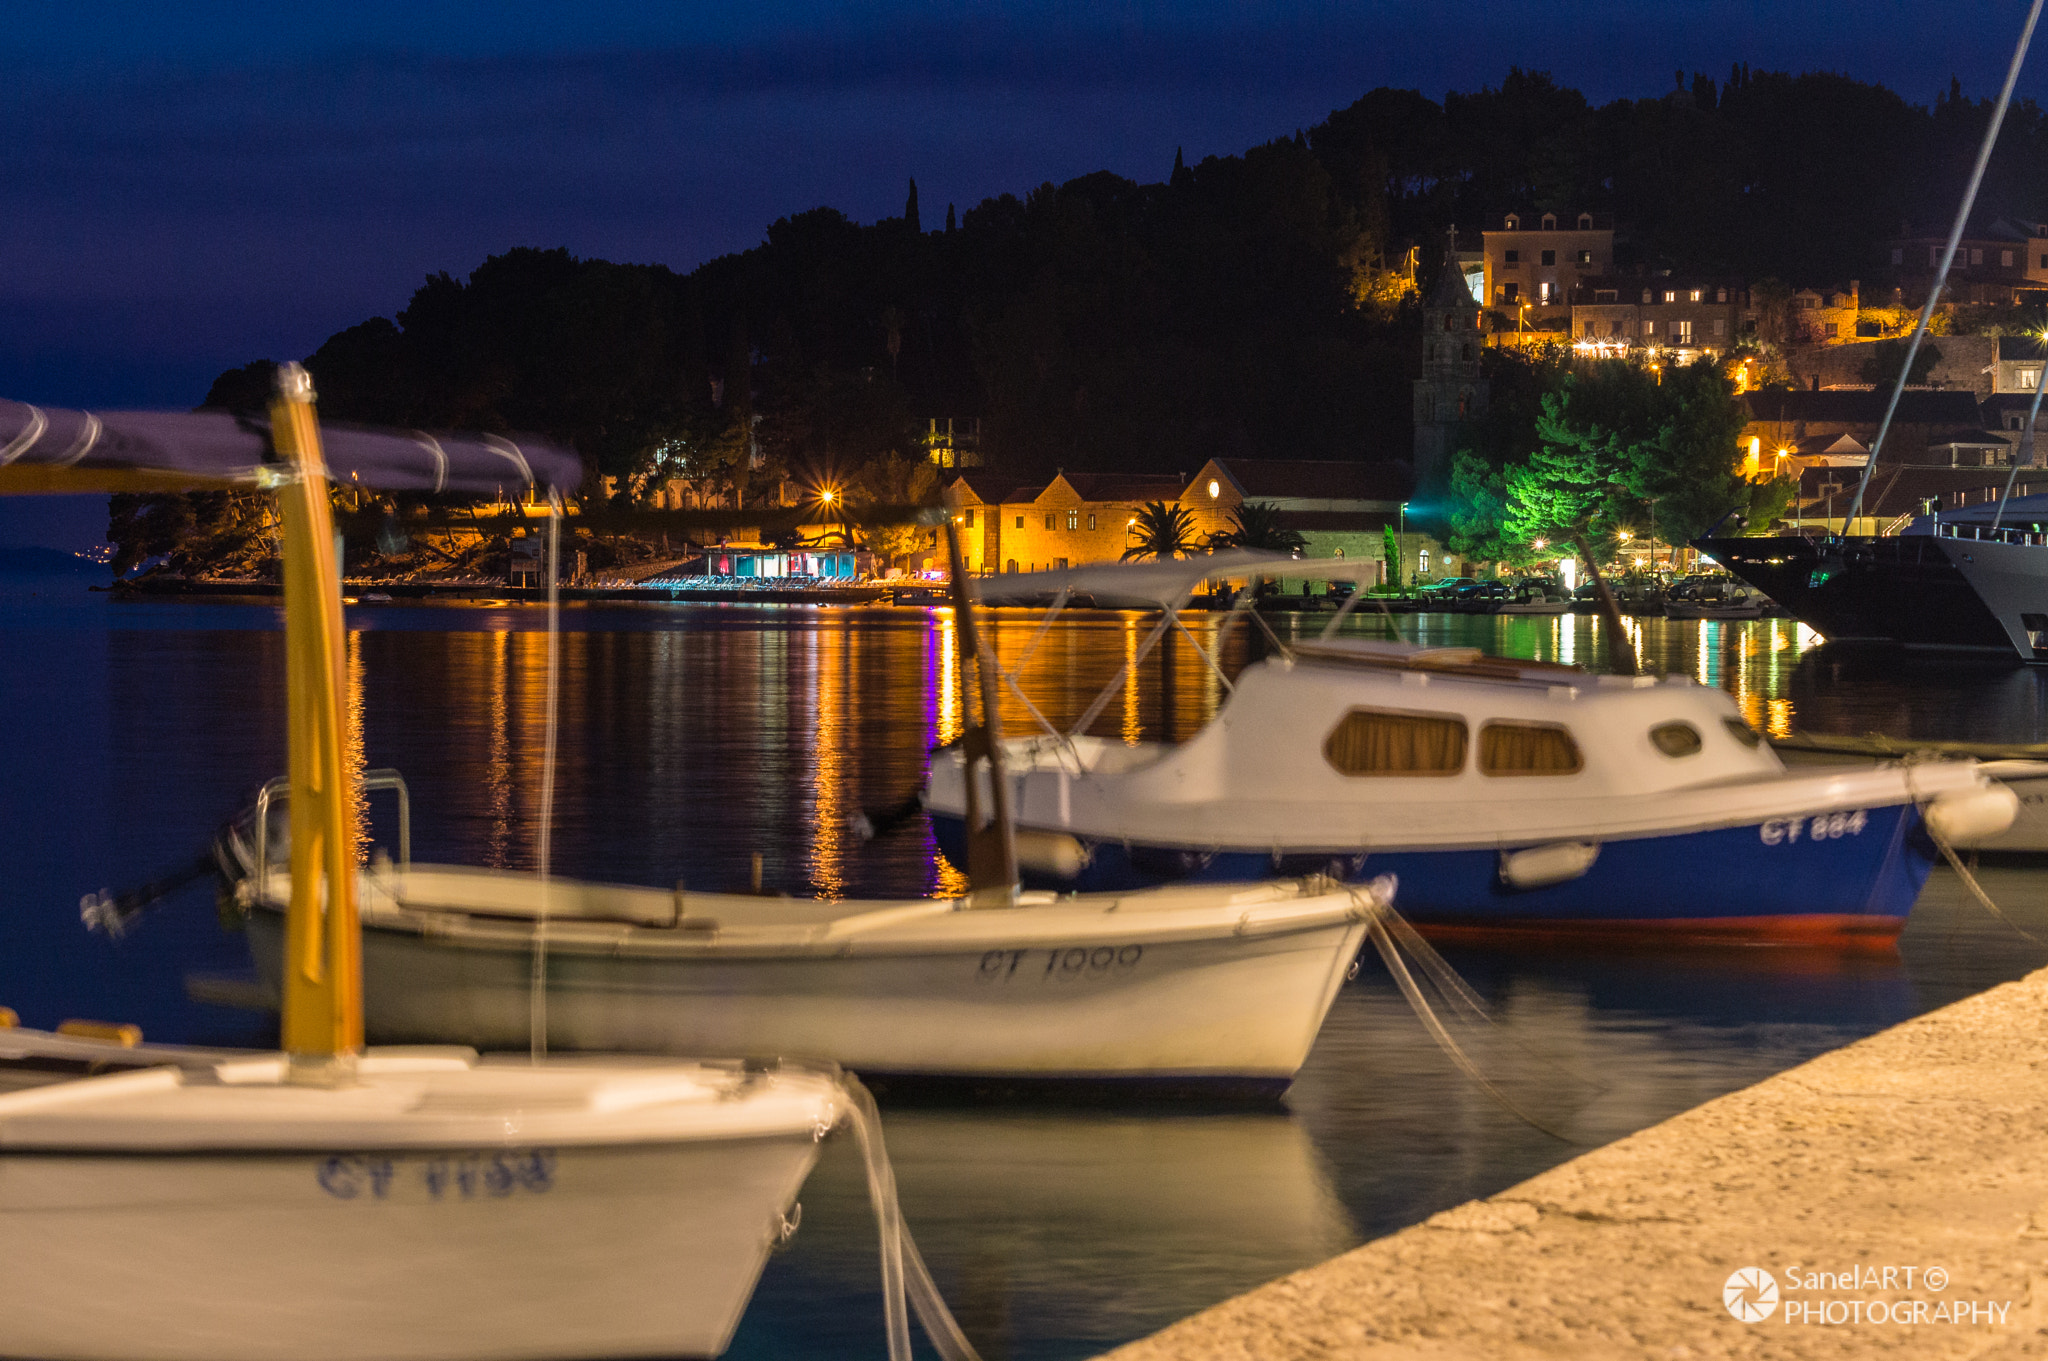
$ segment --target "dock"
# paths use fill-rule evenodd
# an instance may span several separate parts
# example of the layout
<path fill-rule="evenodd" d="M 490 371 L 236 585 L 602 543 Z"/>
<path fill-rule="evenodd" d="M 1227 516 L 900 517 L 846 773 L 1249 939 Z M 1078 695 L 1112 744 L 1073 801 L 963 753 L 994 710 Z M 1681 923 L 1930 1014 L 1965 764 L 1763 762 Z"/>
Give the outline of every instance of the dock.
<path fill-rule="evenodd" d="M 1536 1358 L 2010 1358 L 2048 1356 L 2048 969 L 1891 1028 L 1589 1153 L 1491 1197 L 1474 1201 L 1216 1306 L 1109 1354 L 1115 1361 L 1480 1361 L 1532 1361 Z"/>

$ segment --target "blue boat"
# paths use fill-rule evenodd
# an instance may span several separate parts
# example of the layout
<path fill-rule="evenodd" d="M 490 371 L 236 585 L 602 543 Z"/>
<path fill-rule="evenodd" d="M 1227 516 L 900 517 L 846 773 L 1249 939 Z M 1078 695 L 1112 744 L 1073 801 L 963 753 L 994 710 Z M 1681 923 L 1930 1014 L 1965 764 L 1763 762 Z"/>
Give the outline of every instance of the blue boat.
<path fill-rule="evenodd" d="M 1062 890 L 1113 891 L 1180 881 L 1254 880 L 1321 870 L 1349 878 L 1396 874 L 1401 913 L 1433 934 L 1635 935 L 1882 947 L 1894 940 L 1938 855 L 1938 839 L 1962 843 L 2007 827 L 2018 801 L 1969 759 L 1787 767 L 1743 720 L 1730 695 L 1682 677 L 1595 676 L 1567 666 L 1326 635 L 1244 668 L 1212 723 L 1184 744 L 1135 744 L 1049 730 L 1004 744 L 1020 865 L 1029 885 Z M 936 756 L 924 798 L 942 849 L 956 857 L 962 842 L 965 785 L 957 752 Z M 1199 562 L 1128 569 L 1078 568 L 1092 591 L 1153 596 L 1171 612 L 1171 581 L 1226 570 Z M 1289 578 L 1344 572 L 1345 563 L 1287 563 Z"/>

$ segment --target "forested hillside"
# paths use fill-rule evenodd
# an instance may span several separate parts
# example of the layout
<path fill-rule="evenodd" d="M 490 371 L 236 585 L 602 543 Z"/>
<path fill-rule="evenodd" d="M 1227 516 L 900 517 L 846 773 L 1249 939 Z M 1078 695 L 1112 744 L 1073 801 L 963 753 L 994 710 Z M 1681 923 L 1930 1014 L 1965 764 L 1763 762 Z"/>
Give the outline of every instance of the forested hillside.
<path fill-rule="evenodd" d="M 1103 172 L 966 207 L 907 202 L 904 216 L 861 225 L 824 206 L 776 220 L 759 246 L 679 274 L 665 267 L 573 259 L 563 250 L 509 249 L 462 278 L 433 276 L 392 319 L 374 318 L 332 337 L 310 360 L 328 416 L 420 426 L 531 429 L 574 441 L 594 470 L 640 483 L 653 474 L 722 478 L 743 493 L 778 478 L 847 478 L 887 452 L 913 456 L 926 417 L 979 417 L 990 469 L 1021 481 L 1068 469 L 1190 470 L 1212 455 L 1363 459 L 1406 458 L 1417 347 L 1406 262 L 1413 245 L 1427 285 L 1448 223 L 1472 232 L 1509 209 L 1611 212 L 1621 261 L 1809 283 L 1880 275 L 1880 244 L 1904 219 L 1938 224 L 1953 208 L 1989 107 L 1953 88 L 1925 106 L 1845 76 L 1735 71 L 1723 83 L 1695 74 L 1665 96 L 1595 106 L 1543 75 L 1514 71 L 1496 88 L 1434 100 L 1414 91 L 1377 89 L 1319 124 L 1233 156 L 1208 158 L 1143 185 Z M 1982 213 L 2048 217 L 2048 120 L 2029 102 L 2014 108 L 1980 201 Z M 256 405 L 263 386 L 253 370 L 217 382 L 212 403 Z M 747 471 L 750 437 L 766 466 Z"/>

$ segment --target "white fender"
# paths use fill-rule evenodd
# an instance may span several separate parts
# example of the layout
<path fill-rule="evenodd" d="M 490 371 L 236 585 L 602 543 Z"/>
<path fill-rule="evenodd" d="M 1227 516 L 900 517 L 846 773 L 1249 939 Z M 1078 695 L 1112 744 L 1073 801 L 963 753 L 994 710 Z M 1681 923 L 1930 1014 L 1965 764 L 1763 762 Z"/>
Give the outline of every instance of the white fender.
<path fill-rule="evenodd" d="M 1076 878 L 1088 865 L 1093 857 L 1075 836 L 1065 833 L 1019 828 L 1013 835 L 1018 868 L 1065 879 Z"/>
<path fill-rule="evenodd" d="M 1597 859 L 1600 848 L 1597 843 L 1573 841 L 1556 843 L 1500 854 L 1500 878 L 1512 888 L 1532 889 L 1569 881 L 1585 875 Z"/>
<path fill-rule="evenodd" d="M 1968 848 L 2005 831 L 2011 826 L 2019 810 L 2020 800 L 2013 790 L 2001 783 L 1990 783 L 1976 790 L 1942 795 L 1926 807 L 1924 817 L 1927 828 L 1933 835 L 1957 848 Z"/>

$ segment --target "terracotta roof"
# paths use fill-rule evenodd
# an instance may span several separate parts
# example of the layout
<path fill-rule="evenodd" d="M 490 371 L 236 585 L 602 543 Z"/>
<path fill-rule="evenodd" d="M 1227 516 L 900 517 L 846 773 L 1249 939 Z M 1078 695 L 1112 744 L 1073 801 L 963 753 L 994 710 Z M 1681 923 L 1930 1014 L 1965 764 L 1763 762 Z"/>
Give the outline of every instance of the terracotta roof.
<path fill-rule="evenodd" d="M 1268 497 L 1309 499 L 1403 501 L 1413 490 L 1413 476 L 1407 465 L 1394 462 L 1372 462 L 1289 460 L 1260 460 L 1231 458 L 1215 460 L 1250 500 Z"/>
<path fill-rule="evenodd" d="M 957 497 L 963 489 L 973 495 L 981 504 L 996 505 L 1019 499 L 1019 489 L 1014 487 L 1008 480 L 996 478 L 984 473 L 959 476 L 946 490 Z M 1035 496 L 1037 491 L 1032 491 L 1030 495 Z"/>
<path fill-rule="evenodd" d="M 1084 500 L 1092 502 L 1141 502 L 1154 501 L 1173 502 L 1179 498 L 1184 486 L 1182 479 L 1170 476 L 1112 473 L 1063 473 L 1064 478 Z"/>

